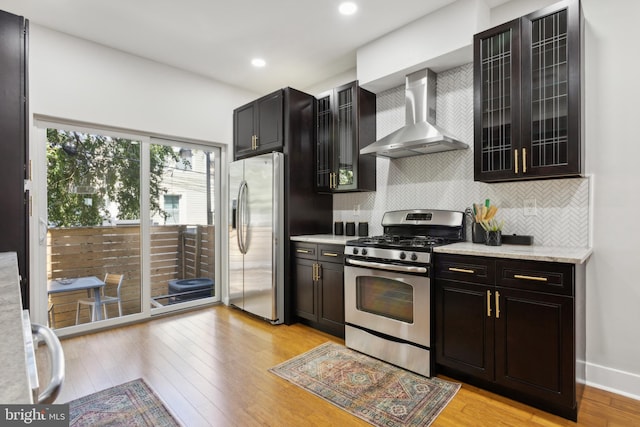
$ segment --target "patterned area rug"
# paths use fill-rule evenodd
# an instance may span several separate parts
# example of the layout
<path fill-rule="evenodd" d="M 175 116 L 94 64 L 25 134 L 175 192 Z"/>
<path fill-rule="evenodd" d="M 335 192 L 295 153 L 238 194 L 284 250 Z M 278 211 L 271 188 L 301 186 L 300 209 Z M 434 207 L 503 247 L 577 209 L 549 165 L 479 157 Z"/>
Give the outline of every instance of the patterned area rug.
<path fill-rule="evenodd" d="M 69 402 L 70 420 L 70 426 L 140 426 L 159 427 L 180 426 L 176 419 L 167 410 L 159 398 L 142 379 L 137 379 Z"/>
<path fill-rule="evenodd" d="M 355 415 L 373 425 L 386 427 L 429 426 L 460 388 L 460 384 L 453 383 L 436 378 L 427 378 L 383 362 L 334 343 L 328 342 L 305 353 L 272 368 L 269 371 Z"/>

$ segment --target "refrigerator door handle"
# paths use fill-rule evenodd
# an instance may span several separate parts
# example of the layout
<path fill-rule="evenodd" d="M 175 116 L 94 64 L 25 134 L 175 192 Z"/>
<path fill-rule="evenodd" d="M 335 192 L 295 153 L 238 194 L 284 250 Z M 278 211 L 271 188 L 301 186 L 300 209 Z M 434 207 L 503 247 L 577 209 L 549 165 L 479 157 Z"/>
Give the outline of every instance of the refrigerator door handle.
<path fill-rule="evenodd" d="M 240 185 L 238 194 L 237 217 L 236 223 L 237 225 L 237 236 L 238 246 L 242 255 L 247 253 L 246 245 L 245 230 L 246 198 L 247 182 L 243 180 Z"/>

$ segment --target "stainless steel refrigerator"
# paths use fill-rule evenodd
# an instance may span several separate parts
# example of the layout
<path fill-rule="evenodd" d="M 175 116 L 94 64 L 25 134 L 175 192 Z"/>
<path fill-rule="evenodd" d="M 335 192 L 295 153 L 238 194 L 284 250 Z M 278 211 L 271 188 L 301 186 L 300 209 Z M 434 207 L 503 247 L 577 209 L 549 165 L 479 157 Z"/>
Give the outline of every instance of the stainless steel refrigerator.
<path fill-rule="evenodd" d="M 229 303 L 237 307 L 261 317 L 275 324 L 283 323 L 284 317 L 284 154 L 275 152 L 232 162 L 229 168 L 230 209 L 229 222 Z"/>

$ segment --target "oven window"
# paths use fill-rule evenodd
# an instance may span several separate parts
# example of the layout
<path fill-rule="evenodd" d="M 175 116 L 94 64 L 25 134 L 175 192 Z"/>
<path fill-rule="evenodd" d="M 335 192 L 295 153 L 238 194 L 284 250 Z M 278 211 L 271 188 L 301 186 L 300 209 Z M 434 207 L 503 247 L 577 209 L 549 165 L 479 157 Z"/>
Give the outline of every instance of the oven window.
<path fill-rule="evenodd" d="M 365 276 L 360 276 L 356 278 L 356 302 L 358 310 L 413 324 L 413 288 L 409 285 L 402 282 L 381 277 Z"/>

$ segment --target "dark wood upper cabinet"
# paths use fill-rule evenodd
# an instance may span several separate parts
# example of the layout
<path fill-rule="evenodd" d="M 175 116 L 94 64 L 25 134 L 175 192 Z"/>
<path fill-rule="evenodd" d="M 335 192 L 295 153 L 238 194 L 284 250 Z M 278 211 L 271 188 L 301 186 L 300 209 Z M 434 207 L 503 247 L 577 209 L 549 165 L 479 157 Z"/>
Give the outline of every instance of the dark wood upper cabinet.
<path fill-rule="evenodd" d="M 284 142 L 283 123 L 283 90 L 278 90 L 234 110 L 234 160 L 274 151 L 282 151 Z"/>
<path fill-rule="evenodd" d="M 372 155 L 360 155 L 360 150 L 375 141 L 376 129 L 376 99 L 374 94 L 358 86 L 357 80 L 326 92 L 317 97 L 316 171 L 316 187 L 318 192 L 339 192 L 376 191 L 376 158 Z"/>
<path fill-rule="evenodd" d="M 288 242 L 291 236 L 310 234 L 326 234 L 332 232 L 333 209 L 333 195 L 315 192 L 315 173 L 314 162 L 315 140 L 316 97 L 290 87 L 286 87 L 242 106 L 234 110 L 234 161 L 260 154 L 276 151 L 284 153 L 284 184 L 283 213 L 284 241 Z M 293 284 L 302 284 L 304 279 L 297 280 L 295 275 L 284 274 L 284 292 L 285 306 L 284 323 L 291 324 L 297 317 L 293 310 L 298 306 L 303 312 L 305 308 L 293 298 L 305 300 L 306 296 L 301 290 L 297 295 L 292 289 Z M 293 272 L 291 265 L 297 260 L 291 253 L 291 246 L 287 243 L 284 247 L 284 271 Z M 300 265 L 298 273 L 303 278 L 311 277 L 301 270 L 311 267 Z"/>
<path fill-rule="evenodd" d="M 27 98 L 28 92 L 27 84 L 28 58 L 27 52 L 28 40 L 28 21 L 21 17 L 0 11 L 0 91 L 2 98 L 0 105 L 0 182 L 0 199 L 3 203 L 3 208 L 0 212 L 0 252 L 16 252 L 18 259 L 23 307 L 29 308 L 29 287 L 28 274 L 29 270 L 28 231 L 28 204 L 29 195 L 25 192 L 24 179 L 29 179 L 28 162 Z"/>
<path fill-rule="evenodd" d="M 578 176 L 583 172 L 584 156 L 582 137 L 583 115 L 582 99 L 583 41 L 583 18 L 579 0 L 565 0 L 525 16 L 485 31 L 474 36 L 474 119 L 475 181 L 492 182 Z"/>

